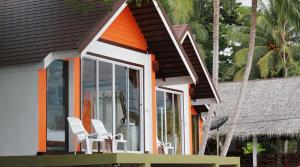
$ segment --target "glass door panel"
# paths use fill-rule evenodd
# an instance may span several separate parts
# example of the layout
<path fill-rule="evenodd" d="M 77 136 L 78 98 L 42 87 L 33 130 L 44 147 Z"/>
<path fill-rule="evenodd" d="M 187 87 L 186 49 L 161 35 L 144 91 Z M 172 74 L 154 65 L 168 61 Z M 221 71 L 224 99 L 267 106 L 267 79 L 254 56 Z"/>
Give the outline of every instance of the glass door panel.
<path fill-rule="evenodd" d="M 97 100 L 96 83 L 96 61 L 94 60 L 87 59 L 83 59 L 82 79 L 82 121 L 84 126 L 86 130 L 90 133 L 92 132 L 91 121 L 91 119 L 95 117 L 96 113 Z"/>
<path fill-rule="evenodd" d="M 115 122 L 116 124 L 115 133 L 122 133 L 124 137 L 124 139 L 128 141 L 128 93 L 128 69 L 125 67 L 117 65 L 115 65 L 115 104 L 115 111 L 116 109 L 115 116 Z M 126 144 L 127 148 L 128 151 L 128 144 Z"/>
<path fill-rule="evenodd" d="M 107 130 L 108 131 L 112 133 L 113 131 L 113 108 L 112 95 L 113 95 L 112 91 L 113 87 L 112 88 L 113 72 L 113 67 L 111 63 L 108 63 L 99 61 L 98 64 L 98 90 L 99 106 L 98 104 L 99 110 L 98 108 L 99 114 L 98 112 L 97 118 L 102 121 L 104 125 Z"/>
<path fill-rule="evenodd" d="M 160 91 L 158 91 L 156 92 L 157 106 L 157 132 L 158 140 L 164 142 L 167 140 L 165 138 L 166 134 L 164 132 L 165 128 L 166 130 L 165 123 L 166 125 L 165 118 L 165 103 L 164 105 L 165 100 L 164 96 L 164 92 Z"/>
<path fill-rule="evenodd" d="M 129 150 L 134 151 L 140 151 L 140 115 L 140 104 L 141 106 L 140 97 L 140 74 L 139 70 L 129 69 L 129 85 L 128 97 L 129 115 L 129 119 L 128 134 L 130 134 L 130 136 L 128 139 L 127 144 L 129 148 Z"/>
<path fill-rule="evenodd" d="M 68 109 L 68 63 L 61 60 L 56 60 L 51 63 L 47 69 L 47 141 L 46 145 L 47 147 L 47 151 L 68 151 L 68 145 L 66 141 L 68 141 L 68 135 L 66 135 L 68 131 L 67 128 L 66 120 Z"/>
<path fill-rule="evenodd" d="M 182 152 L 182 129 L 181 112 L 181 96 L 177 94 L 174 94 L 174 104 L 175 120 L 175 138 L 175 153 L 177 154 L 181 154 Z"/>
<path fill-rule="evenodd" d="M 90 132 L 91 128 L 90 119 L 96 118 L 102 121 L 107 131 L 111 132 L 113 134 L 122 133 L 124 138 L 126 141 L 126 151 L 141 151 L 141 134 L 142 130 L 141 123 L 142 112 L 141 114 L 142 99 L 141 82 L 142 74 L 141 70 L 137 70 L 126 66 L 118 65 L 113 62 L 105 60 L 93 60 L 84 58 L 82 62 L 82 104 L 83 102 L 82 111 L 82 117 L 85 128 Z M 119 143 L 118 148 L 114 148 L 114 150 L 125 150 L 124 145 L 120 144 Z"/>
<path fill-rule="evenodd" d="M 170 153 L 181 154 L 182 152 L 182 134 L 181 107 L 182 109 L 181 102 L 182 102 L 180 94 L 173 93 L 159 89 L 161 90 L 157 90 L 156 94 L 157 104 L 157 132 L 158 140 L 165 143 L 170 142 L 171 144 L 174 148 L 173 152 L 168 152 Z"/>

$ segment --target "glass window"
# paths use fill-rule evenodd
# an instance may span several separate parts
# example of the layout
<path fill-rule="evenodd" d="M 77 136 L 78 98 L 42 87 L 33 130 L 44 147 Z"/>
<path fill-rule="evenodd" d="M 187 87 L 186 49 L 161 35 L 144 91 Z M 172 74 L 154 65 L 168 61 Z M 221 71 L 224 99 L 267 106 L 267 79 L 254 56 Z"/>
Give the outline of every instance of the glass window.
<path fill-rule="evenodd" d="M 68 90 L 67 67 L 67 62 L 60 60 L 56 60 L 51 63 L 47 69 L 47 145 L 47 151 L 67 151 L 67 145 L 66 143 L 67 139 L 67 135 L 65 135 L 67 131 L 66 124 L 67 111 L 68 99 L 67 100 Z"/>
<path fill-rule="evenodd" d="M 113 132 L 113 113 L 112 94 L 113 96 L 112 87 L 112 82 L 113 76 L 112 78 L 113 72 L 112 74 L 113 67 L 111 63 L 108 63 L 99 61 L 98 64 L 98 69 L 99 73 L 98 74 L 98 79 L 99 101 L 99 113 L 98 117 L 103 123 L 108 131 Z"/>
<path fill-rule="evenodd" d="M 182 135 L 181 106 L 181 93 L 177 93 L 162 89 L 160 89 L 156 91 L 157 106 L 157 132 L 158 140 L 166 143 L 170 142 L 174 149 L 172 153 L 175 154 L 181 154 L 182 152 L 182 139 L 183 139 Z"/>
<path fill-rule="evenodd" d="M 90 134 L 92 130 L 91 123 L 91 118 L 95 117 L 96 107 L 97 102 L 96 99 L 97 94 L 96 89 L 96 61 L 87 59 L 83 59 L 82 78 L 82 121 L 85 128 Z"/>
<path fill-rule="evenodd" d="M 84 59 L 83 64 L 83 111 L 83 119 L 90 119 L 92 118 L 101 120 L 104 124 L 106 129 L 110 132 L 114 134 L 122 133 L 125 140 L 127 140 L 126 145 L 128 151 L 141 151 L 141 107 L 142 103 L 141 98 L 141 70 L 137 70 L 126 66 L 127 65 L 119 65 L 113 62 L 105 62 L 101 60 L 96 60 Z M 123 145 L 118 145 L 117 151 L 125 149 Z M 89 128 L 90 124 L 86 123 L 84 127 Z M 98 85 L 97 90 L 95 85 Z"/>

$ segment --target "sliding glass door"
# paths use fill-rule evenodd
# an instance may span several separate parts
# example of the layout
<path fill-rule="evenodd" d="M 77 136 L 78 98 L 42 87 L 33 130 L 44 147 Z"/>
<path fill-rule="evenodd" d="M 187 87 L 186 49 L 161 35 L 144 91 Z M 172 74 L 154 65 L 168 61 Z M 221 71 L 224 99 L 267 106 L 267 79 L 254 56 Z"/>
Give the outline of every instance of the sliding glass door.
<path fill-rule="evenodd" d="M 161 89 L 157 89 L 156 93 L 157 103 L 157 128 L 158 140 L 166 143 L 170 142 L 174 149 L 172 153 L 175 154 L 182 154 L 182 146 L 183 148 L 182 142 L 183 138 L 182 125 L 182 93 L 174 91 L 163 89 L 159 88 Z"/>
<path fill-rule="evenodd" d="M 96 58 L 84 58 L 82 62 L 82 80 L 82 100 L 83 98 L 82 112 L 83 120 L 85 120 L 84 116 L 87 115 L 88 121 L 84 123 L 85 128 L 90 128 L 90 119 L 98 119 L 103 122 L 107 130 L 114 134 L 122 133 L 126 141 L 127 139 L 126 148 L 122 145 L 118 146 L 118 150 L 126 149 L 128 151 L 142 151 L 142 138 L 141 134 L 143 134 L 142 121 L 142 92 L 142 68 L 129 65 L 104 59 Z M 88 103 L 85 101 L 91 101 Z"/>

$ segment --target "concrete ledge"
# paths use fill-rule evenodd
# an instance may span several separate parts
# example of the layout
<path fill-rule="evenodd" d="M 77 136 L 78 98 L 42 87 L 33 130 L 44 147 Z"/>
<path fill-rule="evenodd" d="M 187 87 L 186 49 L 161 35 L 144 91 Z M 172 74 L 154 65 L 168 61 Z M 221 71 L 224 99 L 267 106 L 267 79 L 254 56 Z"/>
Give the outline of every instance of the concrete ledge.
<path fill-rule="evenodd" d="M 71 154 L 63 155 L 51 155 L 29 156 L 8 156 L 0 157 L 0 161 L 1 167 L 22 166 L 35 166 L 39 167 L 46 166 L 67 166 L 90 165 L 97 165 L 110 166 L 113 164 L 117 164 L 121 166 L 130 166 L 153 167 L 168 167 L 172 166 L 178 167 L 182 166 L 183 167 L 187 165 L 191 166 L 204 167 L 240 167 L 240 158 L 236 157 L 222 157 L 214 156 L 182 155 L 171 155 L 149 154 L 122 153 L 114 153 L 100 154 L 94 153 L 96 154 L 88 155 L 81 154 L 75 155 Z"/>

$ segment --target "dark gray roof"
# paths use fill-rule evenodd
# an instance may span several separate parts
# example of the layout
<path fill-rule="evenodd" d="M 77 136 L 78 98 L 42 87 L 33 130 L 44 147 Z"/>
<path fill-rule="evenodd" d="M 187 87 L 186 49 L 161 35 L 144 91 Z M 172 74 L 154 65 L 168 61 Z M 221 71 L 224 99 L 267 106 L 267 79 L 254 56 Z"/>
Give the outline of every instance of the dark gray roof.
<path fill-rule="evenodd" d="M 253 135 L 269 135 L 282 136 L 286 135 L 291 136 L 298 135 L 300 131 L 300 77 L 296 77 L 292 78 L 273 79 L 249 81 L 247 88 L 247 93 L 238 118 L 238 122 L 233 136 L 240 137 L 249 137 Z M 219 83 L 219 91 L 222 101 L 218 106 L 216 119 L 225 116 L 229 116 L 229 120 L 220 129 L 220 133 L 223 134 L 227 133 L 229 127 L 232 123 L 231 121 L 232 115 L 239 91 L 241 83 L 239 82 L 235 82 L 231 83 Z"/>
<path fill-rule="evenodd" d="M 111 4 L 98 3 L 96 11 L 85 15 L 81 12 L 70 7 L 65 4 L 64 0 L 0 0 L 0 66 L 16 64 L 39 62 L 50 52 L 64 50 L 77 49 L 81 41 L 85 36 L 94 26 L 101 19 L 111 10 Z"/>

